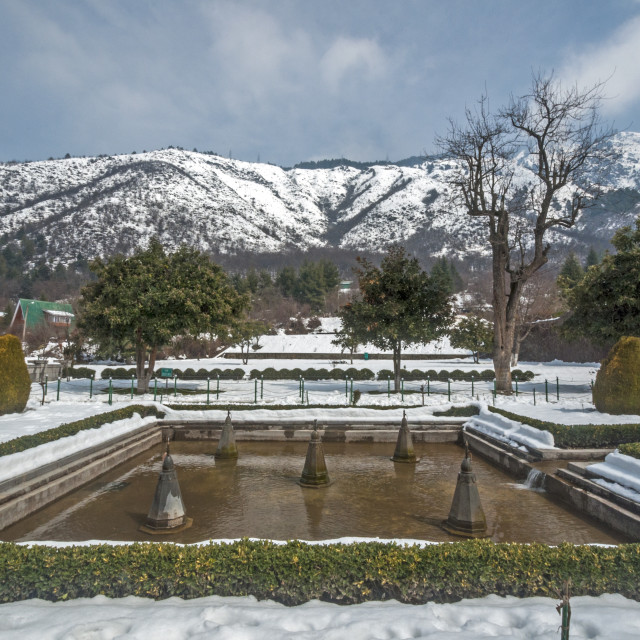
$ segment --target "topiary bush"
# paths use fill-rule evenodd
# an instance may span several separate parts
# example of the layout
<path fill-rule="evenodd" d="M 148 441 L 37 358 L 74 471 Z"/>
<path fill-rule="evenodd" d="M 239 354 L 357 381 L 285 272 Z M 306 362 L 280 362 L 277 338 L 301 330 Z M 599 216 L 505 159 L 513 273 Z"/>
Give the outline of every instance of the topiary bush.
<path fill-rule="evenodd" d="M 8 334 L 0 337 L 0 414 L 17 413 L 23 411 L 29 398 L 31 383 L 20 341 L 16 336 Z"/>
<path fill-rule="evenodd" d="M 640 338 L 632 337 L 622 337 L 614 346 L 603 361 L 597 374 L 593 389 L 593 401 L 598 411 L 611 414 L 640 414 Z"/>

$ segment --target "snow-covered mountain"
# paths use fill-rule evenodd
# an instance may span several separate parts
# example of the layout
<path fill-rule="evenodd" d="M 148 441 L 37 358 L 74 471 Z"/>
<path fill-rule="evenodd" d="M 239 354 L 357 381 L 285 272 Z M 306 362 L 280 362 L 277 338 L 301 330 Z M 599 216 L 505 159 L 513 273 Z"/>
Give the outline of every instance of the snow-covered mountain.
<path fill-rule="evenodd" d="M 284 169 L 267 164 L 249 163 L 178 148 L 136 154 L 0 164 L 0 248 L 18 235 L 34 239 L 37 257 L 69 263 L 80 254 L 86 258 L 131 251 L 157 234 L 169 248 L 184 242 L 203 250 L 273 252 L 329 246 L 375 251 L 397 241 L 431 255 L 487 254 L 488 246 L 480 229 L 482 221 L 472 219 L 450 204 L 446 177 L 453 171 L 453 162 L 441 159 L 427 159 L 411 165 L 342 166 L 326 169 Z M 615 229 L 632 222 L 640 210 L 640 133 L 620 133 L 611 142 L 619 157 L 604 177 L 605 197 L 594 207 L 583 213 L 574 229 L 555 232 L 553 238 L 584 252 L 590 245 L 603 248 Z"/>

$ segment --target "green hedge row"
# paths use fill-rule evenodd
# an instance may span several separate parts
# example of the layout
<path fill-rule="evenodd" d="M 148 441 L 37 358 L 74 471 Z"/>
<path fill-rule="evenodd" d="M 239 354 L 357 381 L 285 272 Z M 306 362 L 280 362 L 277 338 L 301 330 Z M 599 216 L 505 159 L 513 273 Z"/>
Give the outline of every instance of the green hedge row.
<path fill-rule="evenodd" d="M 286 405 L 282 404 L 210 404 L 208 405 L 200 403 L 182 404 L 173 404 L 165 403 L 162 405 L 171 409 L 180 410 L 192 410 L 196 411 L 219 410 L 235 412 L 240 411 L 267 410 L 287 410 L 316 409 L 334 409 L 344 407 L 344 405 L 328 404 L 290 404 Z M 407 409 L 407 405 L 369 405 L 363 404 L 358 407 L 383 411 L 395 409 Z M 323 422 L 319 419 L 319 426 Z"/>
<path fill-rule="evenodd" d="M 98 428 L 105 424 L 132 417 L 135 412 L 144 417 L 153 415 L 160 418 L 164 417 L 164 413 L 160 411 L 154 406 L 131 405 L 124 408 L 96 415 L 80 420 L 64 424 L 54 428 L 34 434 L 18 437 L 0 444 L 0 456 L 8 455 L 22 451 L 75 434 L 84 430 Z"/>
<path fill-rule="evenodd" d="M 303 369 L 299 368 L 287 369 L 285 368 L 277 370 L 271 366 L 263 370 L 252 369 L 250 373 L 250 379 L 258 379 L 262 377 L 266 380 L 297 380 L 301 377 L 307 380 L 345 380 L 347 377 L 356 380 L 375 380 L 375 373 L 367 368 L 358 369 L 354 367 L 344 370 L 340 368 L 335 368 L 330 370 L 325 368 L 316 369 L 312 368 Z"/>
<path fill-rule="evenodd" d="M 207 377 L 215 380 L 218 376 L 222 379 L 228 379 L 239 380 L 243 378 L 245 374 L 243 368 L 225 369 L 216 368 L 209 370 L 202 368 L 197 371 L 191 368 L 184 369 L 174 368 L 171 372 L 179 379 L 207 380 Z M 126 379 L 130 380 L 132 376 L 136 377 L 136 368 L 131 368 L 127 369 L 123 367 L 115 368 L 105 368 L 101 374 L 101 379 Z M 161 378 L 161 370 L 160 368 L 155 371 L 155 376 Z"/>
<path fill-rule="evenodd" d="M 0 543 L 0 602 L 38 598 L 53 601 L 102 595 L 112 598 L 134 596 L 161 599 L 172 597 L 191 598 L 210 596 L 254 596 L 259 599 L 270 599 L 289 605 L 297 605 L 315 599 L 343 604 L 394 599 L 404 603 L 449 602 L 492 594 L 521 597 L 544 596 L 556 599 L 564 580 L 571 579 L 571 596 L 617 593 L 631 599 L 640 600 L 640 544 L 629 544 L 613 547 L 561 545 L 555 548 L 540 544 L 510 544 L 476 540 L 420 547 L 372 542 L 355 544 L 311 545 L 294 540 L 280 546 L 269 541 L 250 541 L 245 539 L 231 544 L 211 544 L 203 546 L 178 546 L 167 543 L 134 544 L 118 546 L 98 545 L 57 548 Z"/>
<path fill-rule="evenodd" d="M 616 447 L 623 443 L 632 443 L 640 441 L 640 424 L 603 424 L 565 425 L 539 420 L 516 414 L 490 406 L 489 410 L 516 421 L 544 430 L 551 432 L 554 437 L 555 445 L 562 448 L 605 448 Z"/>
<path fill-rule="evenodd" d="M 619 448 L 620 453 L 636 458 L 640 459 L 640 442 L 635 442 L 631 443 L 625 443 L 620 445 Z"/>

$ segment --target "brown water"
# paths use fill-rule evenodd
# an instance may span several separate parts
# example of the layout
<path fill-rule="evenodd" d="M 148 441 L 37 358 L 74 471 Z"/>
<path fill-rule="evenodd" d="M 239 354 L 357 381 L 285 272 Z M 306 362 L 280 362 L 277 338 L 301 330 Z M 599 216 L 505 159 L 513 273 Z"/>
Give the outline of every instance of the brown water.
<path fill-rule="evenodd" d="M 414 538 L 438 541 L 459 540 L 442 530 L 438 524 L 447 517 L 463 455 L 462 449 L 452 444 L 424 444 L 414 447 L 421 460 L 417 465 L 390 462 L 394 444 L 323 444 L 332 486 L 320 489 L 301 488 L 297 483 L 304 464 L 307 443 L 238 443 L 240 457 L 237 462 L 216 462 L 213 455 L 217 443 L 179 442 L 172 444 L 173 457 L 188 515 L 194 519 L 192 528 L 167 536 L 150 536 L 138 531 L 149 509 L 161 467 L 159 450 L 146 452 L 32 516 L 0 532 L 0 540 L 164 540 L 188 543 L 210 539 L 247 537 L 314 540 L 353 536 L 389 538 Z M 616 543 L 629 541 L 553 501 L 546 494 L 516 485 L 513 479 L 477 457 L 472 461 L 491 537 L 494 541 L 541 542 L 555 545 L 565 540 L 576 543 Z"/>

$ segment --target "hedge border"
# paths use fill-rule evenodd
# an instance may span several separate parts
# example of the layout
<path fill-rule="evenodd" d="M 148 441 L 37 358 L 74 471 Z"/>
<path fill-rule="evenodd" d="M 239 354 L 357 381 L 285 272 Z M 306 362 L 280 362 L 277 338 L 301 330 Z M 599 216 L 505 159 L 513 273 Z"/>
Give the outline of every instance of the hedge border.
<path fill-rule="evenodd" d="M 551 432 L 554 437 L 555 445 L 562 448 L 612 448 L 624 443 L 631 443 L 640 441 L 640 424 L 600 424 L 566 425 L 539 420 L 517 414 L 496 407 L 488 406 L 489 410 L 515 421 L 543 430 Z"/>
<path fill-rule="evenodd" d="M 288 605 L 296 605 L 315 599 L 343 604 L 394 599 L 404 603 L 449 602 L 492 594 L 521 597 L 542 596 L 555 598 L 564 580 L 571 579 L 572 596 L 616 593 L 640 601 L 640 544 L 625 544 L 613 547 L 562 544 L 556 547 L 539 544 L 494 543 L 485 539 L 427 545 L 423 547 L 376 542 L 346 544 L 314 545 L 292 540 L 282 546 L 272 542 L 243 540 L 230 543 L 179 546 L 169 543 L 76 546 L 57 548 L 35 545 L 30 547 L 0 542 L 0 603 L 36 598 L 54 601 L 102 595 L 112 598 L 132 596 L 160 599 L 171 597 L 191 598 L 211 596 L 254 596 L 258 599 L 270 599 Z"/>
<path fill-rule="evenodd" d="M 45 443 L 55 441 L 61 438 L 72 436 L 83 430 L 99 428 L 105 424 L 132 417 L 134 413 L 140 414 L 143 418 L 152 415 L 160 418 L 164 417 L 164 413 L 155 406 L 131 405 L 120 409 L 95 415 L 81 420 L 63 424 L 51 429 L 37 433 L 18 437 L 0 444 L 0 457 L 29 449 Z"/>
<path fill-rule="evenodd" d="M 627 455 L 635 458 L 640 459 L 640 442 L 634 442 L 632 443 L 624 443 L 619 446 L 619 452 L 625 455 Z"/>

